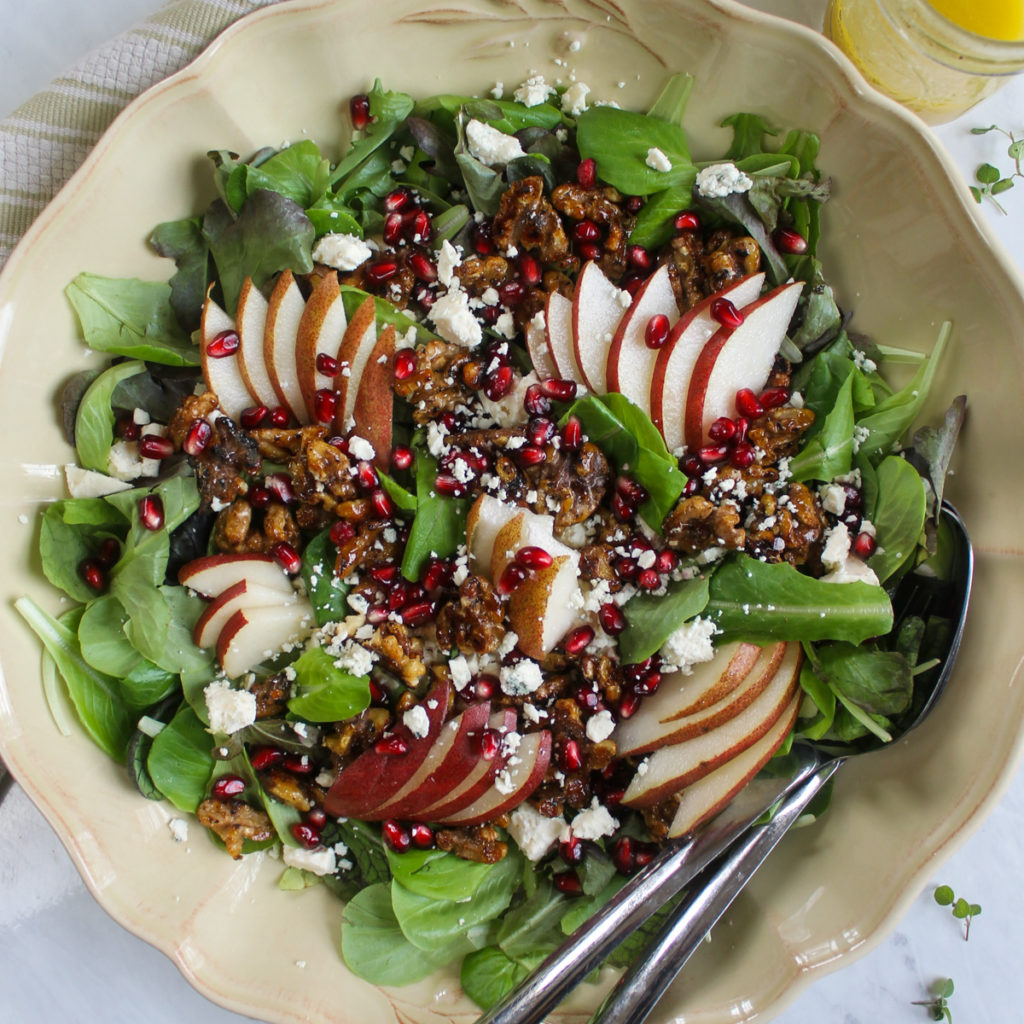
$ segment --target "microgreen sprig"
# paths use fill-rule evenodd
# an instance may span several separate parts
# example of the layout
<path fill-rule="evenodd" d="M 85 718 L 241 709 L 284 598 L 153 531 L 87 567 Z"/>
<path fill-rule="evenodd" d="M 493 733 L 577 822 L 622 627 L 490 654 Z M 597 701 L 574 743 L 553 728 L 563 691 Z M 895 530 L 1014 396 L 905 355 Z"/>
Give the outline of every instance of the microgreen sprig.
<path fill-rule="evenodd" d="M 947 885 L 941 885 L 934 890 L 934 899 L 941 906 L 951 906 L 953 917 L 964 922 L 964 934 L 965 942 L 969 937 L 970 925 L 973 918 L 981 914 L 983 908 L 978 904 L 970 903 L 964 899 L 956 897 L 952 888 Z"/>
<path fill-rule="evenodd" d="M 932 1020 L 939 1021 L 945 1020 L 951 1024 L 952 1020 L 951 1012 L 948 1006 L 948 1000 L 954 990 L 954 985 L 952 979 L 946 978 L 938 978 L 933 983 L 930 990 L 933 999 L 927 1000 L 913 1001 L 912 1005 L 920 1005 L 926 1007 Z"/>
<path fill-rule="evenodd" d="M 988 127 L 978 127 L 971 129 L 971 134 L 980 135 L 995 131 L 1009 139 L 1007 154 L 1014 162 L 1014 170 L 1005 176 L 995 165 L 986 162 L 980 165 L 974 173 L 979 185 L 970 187 L 971 194 L 979 204 L 987 197 L 1004 215 L 1006 211 L 995 197 L 1013 187 L 1017 178 L 1024 178 L 1024 170 L 1021 163 L 1024 158 L 1024 138 L 1019 138 L 1013 133 L 993 124 Z"/>

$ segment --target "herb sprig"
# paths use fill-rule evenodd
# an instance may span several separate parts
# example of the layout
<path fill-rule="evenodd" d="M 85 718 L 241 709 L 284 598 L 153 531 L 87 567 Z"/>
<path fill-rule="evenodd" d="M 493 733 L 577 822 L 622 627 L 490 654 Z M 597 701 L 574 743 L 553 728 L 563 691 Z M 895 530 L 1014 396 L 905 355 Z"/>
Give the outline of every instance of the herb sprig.
<path fill-rule="evenodd" d="M 930 990 L 933 999 L 927 1000 L 913 1001 L 912 1005 L 920 1005 L 927 1008 L 932 1020 L 939 1021 L 945 1020 L 951 1023 L 953 1019 L 947 1002 L 954 990 L 954 984 L 951 978 L 938 978 L 933 983 Z"/>
<path fill-rule="evenodd" d="M 975 186 L 970 186 L 970 190 L 977 203 L 981 204 L 986 197 L 1005 215 L 1006 211 L 995 197 L 1013 187 L 1017 178 L 1024 178 L 1024 172 L 1021 162 L 1024 157 L 1024 137 L 1019 138 L 1013 133 L 993 124 L 988 127 L 977 127 L 970 130 L 973 135 L 982 135 L 995 131 L 1009 139 L 1007 154 L 1014 162 L 1014 170 L 1005 175 L 996 166 L 987 162 L 980 165 L 974 174 L 979 184 Z"/>
<path fill-rule="evenodd" d="M 964 922 L 964 935 L 965 941 L 969 939 L 969 932 L 972 919 L 981 914 L 983 908 L 978 904 L 969 902 L 962 898 L 958 898 L 950 886 L 946 885 L 939 885 L 934 892 L 934 900 L 941 906 L 951 906 L 951 912 L 955 918 Z"/>

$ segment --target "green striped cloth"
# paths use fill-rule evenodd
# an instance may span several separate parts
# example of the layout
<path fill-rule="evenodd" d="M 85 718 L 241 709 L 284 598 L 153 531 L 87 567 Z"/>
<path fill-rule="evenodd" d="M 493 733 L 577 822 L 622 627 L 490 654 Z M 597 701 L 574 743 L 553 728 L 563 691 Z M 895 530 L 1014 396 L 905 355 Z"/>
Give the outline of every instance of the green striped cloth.
<path fill-rule="evenodd" d="M 83 58 L 77 65 L 0 122 L 0 268 L 37 215 L 77 169 L 117 114 L 140 93 L 187 65 L 226 27 L 246 14 L 278 0 L 171 0 L 149 19 Z"/>

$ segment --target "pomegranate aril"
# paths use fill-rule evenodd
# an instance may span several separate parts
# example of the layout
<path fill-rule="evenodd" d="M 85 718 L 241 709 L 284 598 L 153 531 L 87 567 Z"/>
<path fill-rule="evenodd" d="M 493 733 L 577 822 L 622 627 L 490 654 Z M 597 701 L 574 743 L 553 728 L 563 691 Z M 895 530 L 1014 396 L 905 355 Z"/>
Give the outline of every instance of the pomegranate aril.
<path fill-rule="evenodd" d="M 515 378 L 514 372 L 511 366 L 504 365 L 499 367 L 486 378 L 483 389 L 484 394 L 490 401 L 495 402 L 499 401 L 511 391 Z"/>
<path fill-rule="evenodd" d="M 637 245 L 628 246 L 627 255 L 630 264 L 639 269 L 644 270 L 649 269 L 651 262 L 651 258 L 649 252 L 644 247 Z"/>
<path fill-rule="evenodd" d="M 559 762 L 563 770 L 570 772 L 574 772 L 580 770 L 583 765 L 583 761 L 578 742 L 572 738 L 564 742 L 561 748 L 559 758 Z"/>
<path fill-rule="evenodd" d="M 207 346 L 206 353 L 209 358 L 217 359 L 232 356 L 238 351 L 240 344 L 240 338 L 236 331 L 229 329 L 216 334 Z"/>
<path fill-rule="evenodd" d="M 620 283 L 620 288 L 628 293 L 632 302 L 636 296 L 646 279 L 643 275 L 636 273 L 631 273 L 624 276 Z"/>
<path fill-rule="evenodd" d="M 480 742 L 480 751 L 481 757 L 485 760 L 493 760 L 499 752 L 501 745 L 501 740 L 500 735 L 497 730 L 487 728 L 481 733 Z"/>
<path fill-rule="evenodd" d="M 286 427 L 291 419 L 289 411 L 283 405 L 270 410 L 270 417 L 271 425 L 275 427 Z"/>
<path fill-rule="evenodd" d="M 515 559 L 516 563 L 528 570 L 546 569 L 553 564 L 553 557 L 542 548 L 537 546 L 526 546 L 521 548 L 516 552 Z"/>
<path fill-rule="evenodd" d="M 499 682 L 499 678 L 491 674 L 485 673 L 481 673 L 474 677 L 472 684 L 475 697 L 480 700 L 489 700 L 498 692 Z"/>
<path fill-rule="evenodd" d="M 376 753 L 387 756 L 400 756 L 408 753 L 408 742 L 404 737 L 397 735 L 393 735 L 377 741 L 374 747 Z"/>
<path fill-rule="evenodd" d="M 618 476 L 615 482 L 616 491 L 632 503 L 636 505 L 641 504 L 647 500 L 649 496 L 645 488 L 636 481 L 629 477 L 625 476 Z"/>
<path fill-rule="evenodd" d="M 659 313 L 651 317 L 646 326 L 644 338 L 645 344 L 649 349 L 657 350 L 663 347 L 669 336 L 670 330 L 670 322 L 667 316 Z"/>
<path fill-rule="evenodd" d="M 367 266 L 365 273 L 366 279 L 371 283 L 378 284 L 388 280 L 396 274 L 398 270 L 398 263 L 393 260 L 382 260 Z"/>
<path fill-rule="evenodd" d="M 572 630 L 565 638 L 563 642 L 564 649 L 566 654 L 573 657 L 582 654 L 585 649 L 592 641 L 595 635 L 594 629 L 588 625 L 582 625 Z"/>
<path fill-rule="evenodd" d="M 642 679 L 634 686 L 635 691 L 640 694 L 646 696 L 650 695 L 656 692 L 662 680 L 662 675 L 658 670 L 653 670 L 646 673 Z"/>
<path fill-rule="evenodd" d="M 744 442 L 735 446 L 729 456 L 729 461 L 732 466 L 738 469 L 745 469 L 752 465 L 755 460 L 755 450 L 753 446 L 746 442 Z"/>
<path fill-rule="evenodd" d="M 401 214 L 397 212 L 391 212 L 385 218 L 382 233 L 383 241 L 388 245 L 395 246 L 400 240 L 402 235 L 403 223 L 403 218 Z"/>
<path fill-rule="evenodd" d="M 866 532 L 861 532 L 855 538 L 851 546 L 853 553 L 862 559 L 866 559 L 870 557 L 874 554 L 877 545 L 874 536 Z"/>
<path fill-rule="evenodd" d="M 435 478 L 434 485 L 435 489 L 438 493 L 448 497 L 459 498 L 464 496 L 466 492 L 466 486 L 456 479 L 453 475 L 445 473 L 440 473 Z"/>
<path fill-rule="evenodd" d="M 533 445 L 528 445 L 518 450 L 516 454 L 518 462 L 525 466 L 535 466 L 545 462 L 547 457 L 544 449 Z"/>
<path fill-rule="evenodd" d="M 270 503 L 273 496 L 268 488 L 261 485 L 250 485 L 250 486 L 245 498 L 253 508 L 260 509 L 266 508 Z"/>
<path fill-rule="evenodd" d="M 115 423 L 114 431 L 116 436 L 121 439 L 128 441 L 133 441 L 138 439 L 141 432 L 140 425 L 136 423 L 131 415 L 125 415 L 118 418 Z"/>
<path fill-rule="evenodd" d="M 522 302 L 526 295 L 526 289 L 522 282 L 515 280 L 511 280 L 499 286 L 498 291 L 501 302 L 507 306 L 515 306 Z"/>
<path fill-rule="evenodd" d="M 230 774 L 221 776 L 214 781 L 211 787 L 211 795 L 218 799 L 228 799 L 242 794 L 246 788 L 246 783 L 244 779 L 237 775 Z"/>
<path fill-rule="evenodd" d="M 627 624 L 624 614 L 618 606 L 612 603 L 606 603 L 600 606 L 598 617 L 602 629 L 611 636 L 616 636 L 624 630 Z"/>
<path fill-rule="evenodd" d="M 409 378 L 416 370 L 416 357 L 412 350 L 408 349 L 403 349 L 395 355 L 393 372 L 396 380 L 404 380 Z"/>
<path fill-rule="evenodd" d="M 317 422 L 326 424 L 334 421 L 338 399 L 338 393 L 330 388 L 316 390 L 314 397 L 314 413 Z"/>
<path fill-rule="evenodd" d="M 734 419 L 735 431 L 733 439 L 734 444 L 740 444 L 745 443 L 750 424 L 749 420 L 745 417 L 741 416 Z"/>
<path fill-rule="evenodd" d="M 577 688 L 574 697 L 577 704 L 582 708 L 591 712 L 596 712 L 601 704 L 600 694 L 590 684 L 584 684 Z"/>
<path fill-rule="evenodd" d="M 394 565 L 380 565 L 371 567 L 368 571 L 369 576 L 378 583 L 389 584 L 396 580 L 398 575 L 398 566 Z"/>
<path fill-rule="evenodd" d="M 713 465 L 721 462 L 728 458 L 731 449 L 726 445 L 709 445 L 701 448 L 698 452 L 698 456 L 702 464 L 707 465 Z"/>
<path fill-rule="evenodd" d="M 523 402 L 525 411 L 532 416 L 543 416 L 551 411 L 551 401 L 544 393 L 540 383 L 530 384 L 526 391 Z"/>
<path fill-rule="evenodd" d="M 387 691 L 383 685 L 375 677 L 371 677 L 368 684 L 371 702 L 372 703 L 379 706 L 384 704 L 387 700 Z"/>
<path fill-rule="evenodd" d="M 378 487 L 380 482 L 379 475 L 370 461 L 362 460 L 357 463 L 356 474 L 359 485 L 365 490 L 369 491 Z"/>
<path fill-rule="evenodd" d="M 420 280 L 427 283 L 431 283 L 437 279 L 437 268 L 433 261 L 425 254 L 420 252 L 416 252 L 409 256 L 408 261 L 409 266 L 413 271 L 416 277 Z"/>
<path fill-rule="evenodd" d="M 331 526 L 329 533 L 329 538 L 331 542 L 338 546 L 354 537 L 356 532 L 355 527 L 350 523 L 344 520 L 339 520 Z"/>
<path fill-rule="evenodd" d="M 497 589 L 500 594 L 505 595 L 513 593 L 527 578 L 529 574 L 527 570 L 515 562 L 511 562 L 503 570 L 497 584 Z"/>
<path fill-rule="evenodd" d="M 274 544 L 270 549 L 270 553 L 273 558 L 286 574 L 294 576 L 298 574 L 301 568 L 301 559 L 294 547 L 289 543 L 282 541 Z"/>
<path fill-rule="evenodd" d="M 361 130 L 366 127 L 370 120 L 370 104 L 368 96 L 364 94 L 357 94 L 352 97 L 349 103 L 351 120 L 354 128 Z"/>
<path fill-rule="evenodd" d="M 659 573 L 664 574 L 670 573 L 678 566 L 678 557 L 672 549 L 663 549 L 656 557 L 655 568 Z"/>
<path fill-rule="evenodd" d="M 407 216 L 406 227 L 406 234 L 410 241 L 417 244 L 424 244 L 430 240 L 432 233 L 432 224 L 429 214 L 424 210 L 420 209 Z"/>
<path fill-rule="evenodd" d="M 702 463 L 697 455 L 688 455 L 682 460 L 681 465 L 682 470 L 687 476 L 692 477 L 699 475 L 703 472 Z"/>
<path fill-rule="evenodd" d="M 489 224 L 485 222 L 474 227 L 472 234 L 473 246 L 478 255 L 488 256 L 493 252 L 495 248 Z"/>
<path fill-rule="evenodd" d="M 284 757 L 284 752 L 280 749 L 269 746 L 262 746 L 254 749 L 250 754 L 250 762 L 253 768 L 258 771 L 265 770 L 280 763 Z"/>
<path fill-rule="evenodd" d="M 591 220 L 582 220 L 575 225 L 573 229 L 573 234 L 576 240 L 582 242 L 590 242 L 597 241 L 600 237 L 600 230 L 597 224 Z"/>
<path fill-rule="evenodd" d="M 620 522 L 629 522 L 635 515 L 637 510 L 636 505 L 620 493 L 616 492 L 611 499 L 611 509 L 616 519 Z"/>
<path fill-rule="evenodd" d="M 559 844 L 559 854 L 561 858 L 566 864 L 573 865 L 580 863 L 583 858 L 583 845 L 580 839 L 570 834 L 569 838 L 561 841 Z"/>
<path fill-rule="evenodd" d="M 784 253 L 794 255 L 804 255 L 808 249 L 807 239 L 795 231 L 785 228 L 778 228 L 773 234 L 772 239 L 777 249 Z"/>
<path fill-rule="evenodd" d="M 170 438 L 155 434 L 149 434 L 142 437 L 138 443 L 139 454 L 144 458 L 160 460 L 166 459 L 174 453 L 174 443 Z"/>
<path fill-rule="evenodd" d="M 736 432 L 736 425 L 729 417 L 720 417 L 713 422 L 708 430 L 708 435 L 709 439 L 715 442 L 724 442 L 732 439 Z"/>
<path fill-rule="evenodd" d="M 553 421 L 544 417 L 536 417 L 529 422 L 528 427 L 528 438 L 531 445 L 535 447 L 542 447 L 548 443 L 554 436 L 556 431 L 556 427 Z"/>
<path fill-rule="evenodd" d="M 424 591 L 429 593 L 451 584 L 452 578 L 452 567 L 446 561 L 439 559 L 433 559 L 427 563 L 421 580 Z"/>
<path fill-rule="evenodd" d="M 618 709 L 618 717 L 621 719 L 628 719 L 635 713 L 639 706 L 642 697 L 634 691 L 627 691 L 622 696 L 619 702 Z"/>
<path fill-rule="evenodd" d="M 760 403 L 765 410 L 780 407 L 786 404 L 790 398 L 790 390 L 784 387 L 765 389 L 759 396 Z"/>
<path fill-rule="evenodd" d="M 648 590 L 655 590 L 661 585 L 661 581 L 657 571 L 653 568 L 648 568 L 639 572 L 636 582 L 641 589 Z"/>
<path fill-rule="evenodd" d="M 165 514 L 162 499 L 157 495 L 147 495 L 138 500 L 137 506 L 138 514 L 140 524 L 146 529 L 155 532 L 163 527 L 165 520 Z"/>
<path fill-rule="evenodd" d="M 242 427 L 249 430 L 258 428 L 270 415 L 270 411 L 265 405 L 257 405 L 243 410 L 240 414 L 239 421 Z"/>
<path fill-rule="evenodd" d="M 645 197 L 637 196 L 629 196 L 626 201 L 626 207 L 628 211 L 633 214 L 638 214 L 645 204 Z"/>
<path fill-rule="evenodd" d="M 385 842 L 396 852 L 404 852 L 408 850 L 412 842 L 410 833 L 396 821 L 390 819 L 383 822 L 382 827 L 382 835 Z"/>
<path fill-rule="evenodd" d="M 298 841 L 300 845 L 307 849 L 312 849 L 320 845 L 320 831 L 309 824 L 301 822 L 296 822 L 290 826 L 290 831 L 293 837 Z"/>
<path fill-rule="evenodd" d="M 582 424 L 578 417 L 574 416 L 570 416 L 562 430 L 562 438 L 563 442 L 568 449 L 573 450 L 578 449 L 582 442 Z"/>
<path fill-rule="evenodd" d="M 712 301 L 710 309 L 711 317 L 720 324 L 726 327 L 734 329 L 740 326 L 744 320 L 744 316 L 729 299 L 720 297 Z"/>
<path fill-rule="evenodd" d="M 571 870 L 555 874 L 552 878 L 556 888 L 561 892 L 568 895 L 577 895 L 583 892 L 582 883 L 575 872 Z"/>
<path fill-rule="evenodd" d="M 305 822 L 313 828 L 319 830 L 323 829 L 327 822 L 327 814 L 323 807 L 315 806 L 306 813 Z"/>
<path fill-rule="evenodd" d="M 528 253 L 521 253 L 518 260 L 520 274 L 525 283 L 531 286 L 535 286 L 541 283 L 543 275 L 542 268 L 539 262 L 535 257 Z"/>
<path fill-rule="evenodd" d="M 643 868 L 652 861 L 657 851 L 657 847 L 650 843 L 634 842 L 634 864 L 637 869 Z"/>
<path fill-rule="evenodd" d="M 295 753 L 287 753 L 283 756 L 281 764 L 283 768 L 294 774 L 306 775 L 311 774 L 316 770 L 316 766 L 308 755 Z"/>
<path fill-rule="evenodd" d="M 750 419 L 755 419 L 764 414 L 764 408 L 757 396 L 750 388 L 742 388 L 736 392 L 735 399 L 735 407 L 740 416 Z"/>
<path fill-rule="evenodd" d="M 189 455 L 195 457 L 201 454 L 207 446 L 212 436 L 212 428 L 206 420 L 196 419 L 190 426 L 182 445 L 183 450 Z"/>
<path fill-rule="evenodd" d="M 121 543 L 115 538 L 106 538 L 99 547 L 94 557 L 94 559 L 99 566 L 105 569 L 110 568 L 118 562 L 121 556 Z"/>
<path fill-rule="evenodd" d="M 264 485 L 274 498 L 286 505 L 295 503 L 297 501 L 292 485 L 291 479 L 285 472 L 268 474 L 264 479 Z"/>
<path fill-rule="evenodd" d="M 614 570 L 618 579 L 628 582 L 635 580 L 639 570 L 635 562 L 630 559 L 625 557 L 620 557 L 614 564 Z"/>
<path fill-rule="evenodd" d="M 403 622 L 406 626 L 415 627 L 423 625 L 432 619 L 436 610 L 436 603 L 430 600 L 420 600 L 406 604 L 401 608 L 400 613 Z"/>
<path fill-rule="evenodd" d="M 384 197 L 382 204 L 385 212 L 390 213 L 399 212 L 407 208 L 412 202 L 412 196 L 408 189 L 403 186 L 399 186 Z"/>
<path fill-rule="evenodd" d="M 408 585 L 404 580 L 399 580 L 394 585 L 388 595 L 387 600 L 387 604 L 390 611 L 397 611 L 404 605 L 408 603 Z"/>
<path fill-rule="evenodd" d="M 387 493 L 382 490 L 375 490 L 371 496 L 371 502 L 375 513 L 378 518 L 387 519 L 391 517 L 393 513 L 393 505 L 391 500 Z"/>
<path fill-rule="evenodd" d="M 627 835 L 617 840 L 612 849 L 612 861 L 618 871 L 623 874 L 632 874 L 635 869 L 635 860 L 633 846 L 633 840 Z"/>
<path fill-rule="evenodd" d="M 578 250 L 580 255 L 584 260 L 597 261 L 601 258 L 603 251 L 600 245 L 594 242 L 583 242 L 578 245 Z"/>
<path fill-rule="evenodd" d="M 555 378 L 549 378 L 540 382 L 539 387 L 545 396 L 556 401 L 572 401 L 577 395 L 577 385 L 575 381 Z"/>
<path fill-rule="evenodd" d="M 366 615 L 367 621 L 370 625 L 380 625 L 388 619 L 390 611 L 386 606 L 378 604 L 370 607 L 367 611 Z"/>
<path fill-rule="evenodd" d="M 674 225 L 677 231 L 692 231 L 701 229 L 701 222 L 700 217 L 694 212 L 689 210 L 685 210 L 675 216 Z"/>
<path fill-rule="evenodd" d="M 584 187 L 589 187 L 593 186 L 596 180 L 596 161 L 592 158 L 587 158 L 580 162 L 577 168 L 576 176 L 578 184 Z"/>
<path fill-rule="evenodd" d="M 429 849 L 433 847 L 435 842 L 435 838 L 433 830 L 427 825 L 423 823 L 415 823 L 410 827 L 409 832 L 412 844 L 421 849 Z"/>
<path fill-rule="evenodd" d="M 392 448 L 391 459 L 392 466 L 399 470 L 404 470 L 409 469 L 413 461 L 413 451 L 408 447 L 403 445 L 399 445 Z"/>

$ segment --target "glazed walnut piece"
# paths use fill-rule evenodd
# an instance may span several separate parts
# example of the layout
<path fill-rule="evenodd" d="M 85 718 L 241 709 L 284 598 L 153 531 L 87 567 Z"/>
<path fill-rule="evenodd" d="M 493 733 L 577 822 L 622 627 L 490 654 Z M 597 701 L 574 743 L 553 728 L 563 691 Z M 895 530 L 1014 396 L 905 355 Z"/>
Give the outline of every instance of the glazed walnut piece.
<path fill-rule="evenodd" d="M 603 230 L 602 253 L 599 263 L 606 276 L 616 281 L 620 279 L 627 267 L 627 245 L 629 233 L 636 220 L 621 207 L 622 196 L 616 189 L 609 187 L 587 187 L 574 183 L 559 185 L 552 193 L 552 204 L 557 210 L 576 223 L 590 221 Z"/>
<path fill-rule="evenodd" d="M 574 451 L 549 445 L 545 448 L 546 460 L 539 465 L 525 470 L 528 486 L 538 494 L 531 506 L 536 513 L 554 515 L 556 531 L 584 522 L 598 509 L 608 488 L 612 474 L 611 467 L 606 457 L 597 446 L 585 441 L 579 449 Z"/>
<path fill-rule="evenodd" d="M 463 859 L 489 864 L 497 863 L 507 855 L 508 845 L 501 840 L 500 835 L 492 824 L 471 827 L 442 829 L 437 832 L 435 838 L 438 848 L 446 852 L 450 852 Z"/>
<path fill-rule="evenodd" d="M 669 247 L 668 262 L 670 279 L 677 301 L 682 309 L 689 309 L 707 296 L 722 289 L 729 283 L 760 269 L 760 251 L 755 241 L 747 236 L 737 236 L 726 230 L 717 230 L 705 239 L 698 231 L 686 231 L 672 240 Z"/>
<path fill-rule="evenodd" d="M 423 645 L 419 639 L 411 634 L 406 626 L 399 623 L 386 622 L 377 628 L 372 637 L 362 642 L 363 646 L 377 654 L 383 667 L 401 678 L 407 686 L 414 687 L 427 671 L 422 659 Z"/>
<path fill-rule="evenodd" d="M 436 626 L 437 639 L 442 648 L 449 650 L 456 647 L 464 654 L 480 654 L 489 653 L 497 649 L 505 633 L 503 624 L 504 612 L 503 603 L 494 590 L 489 580 L 481 576 L 471 575 L 460 585 L 458 598 L 443 605 L 438 614 Z"/>
<path fill-rule="evenodd" d="M 469 402 L 473 391 L 473 383 L 479 379 L 482 368 L 480 363 L 472 358 L 465 348 L 438 340 L 431 340 L 426 344 L 410 350 L 415 357 L 415 367 L 409 375 L 394 382 L 394 392 L 411 406 L 414 421 L 421 426 L 437 419 L 443 413 L 455 411 Z"/>
<path fill-rule="evenodd" d="M 243 801 L 234 799 L 227 801 L 209 798 L 200 803 L 196 813 L 200 823 L 215 833 L 224 843 L 228 853 L 236 860 L 242 857 L 243 843 L 247 840 L 262 842 L 273 838 L 276 834 L 269 818 L 264 812 L 255 809 Z"/>
<path fill-rule="evenodd" d="M 784 406 L 770 410 L 753 422 L 747 435 L 751 443 L 763 452 L 760 458 L 763 463 L 773 463 L 784 457 L 791 456 L 797 452 L 801 436 L 814 424 L 815 414 L 811 409 Z"/>
<path fill-rule="evenodd" d="M 801 565 L 808 561 L 812 552 L 822 539 L 826 526 L 825 517 L 814 495 L 804 483 L 792 483 L 784 496 L 765 493 L 760 498 L 753 512 L 751 524 L 747 531 L 746 549 L 754 556 L 770 562 L 787 561 L 794 565 Z"/>
<path fill-rule="evenodd" d="M 731 502 L 718 507 L 700 494 L 681 499 L 663 523 L 666 541 L 670 547 L 688 554 L 694 554 L 716 546 L 737 550 L 743 548 L 745 541 L 745 531 L 740 525 L 739 511 Z"/>
<path fill-rule="evenodd" d="M 246 500 L 239 498 L 227 508 L 218 513 L 213 530 L 213 543 L 219 551 L 227 553 L 267 553 L 275 543 L 284 542 L 299 550 L 302 545 L 301 533 L 291 513 L 283 504 L 272 502 L 262 513 L 256 512 Z"/>
<path fill-rule="evenodd" d="M 510 185 L 502 195 L 498 211 L 493 220 L 492 231 L 494 241 L 502 249 L 514 248 L 536 252 L 543 263 L 564 270 L 575 269 L 579 262 L 570 250 L 568 239 L 558 213 L 552 204 L 544 195 L 544 182 L 540 176 L 530 176 Z"/>

